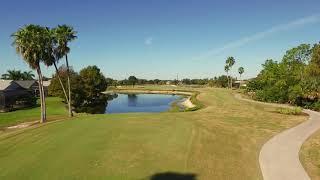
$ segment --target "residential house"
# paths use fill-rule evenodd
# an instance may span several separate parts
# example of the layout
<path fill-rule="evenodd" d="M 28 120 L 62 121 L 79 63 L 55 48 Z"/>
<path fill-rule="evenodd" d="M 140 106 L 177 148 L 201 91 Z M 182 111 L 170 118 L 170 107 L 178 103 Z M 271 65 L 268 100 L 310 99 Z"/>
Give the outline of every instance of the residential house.
<path fill-rule="evenodd" d="M 15 81 L 9 80 L 0 80 L 0 112 L 4 112 L 9 111 L 16 109 L 28 107 L 32 106 L 36 104 L 36 98 L 34 98 L 34 96 L 32 92 L 31 92 L 27 89 L 21 86 L 17 83 Z"/>

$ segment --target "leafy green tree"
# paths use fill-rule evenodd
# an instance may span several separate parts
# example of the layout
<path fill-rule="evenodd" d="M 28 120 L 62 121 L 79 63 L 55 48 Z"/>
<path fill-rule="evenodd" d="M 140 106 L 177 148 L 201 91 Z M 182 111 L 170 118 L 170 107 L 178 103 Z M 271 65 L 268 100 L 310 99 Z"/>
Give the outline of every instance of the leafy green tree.
<path fill-rule="evenodd" d="M 319 111 L 320 109 L 320 42 L 319 44 L 315 44 L 313 48 L 312 58 L 311 58 L 310 62 L 306 68 L 306 79 L 304 84 L 303 85 L 307 91 L 305 92 L 307 96 L 319 99 L 318 106 Z"/>
<path fill-rule="evenodd" d="M 76 95 L 73 103 L 77 111 L 82 112 L 95 113 L 100 112 L 104 110 L 107 102 L 107 96 L 101 93 L 106 90 L 107 86 L 107 84 L 106 79 L 97 66 L 88 66 L 80 71 L 80 79 L 82 86 L 80 91 L 75 93 L 75 95 Z"/>
<path fill-rule="evenodd" d="M 316 77 L 320 77 L 320 42 L 319 44 L 315 44 L 313 48 L 313 51 L 311 60 L 307 69 L 307 71 L 308 75 Z"/>
<path fill-rule="evenodd" d="M 135 85 L 138 81 L 138 79 L 134 76 L 130 76 L 128 79 L 129 83 L 134 87 Z"/>
<path fill-rule="evenodd" d="M 69 66 L 68 55 L 70 51 L 69 44 L 69 43 L 77 38 L 76 34 L 78 33 L 75 31 L 74 31 L 73 27 L 65 25 L 57 25 L 59 26 L 54 29 L 53 28 L 55 38 L 57 42 L 57 46 L 55 54 L 58 56 L 57 59 L 62 59 L 60 58 L 65 57 L 67 69 L 68 71 L 68 93 L 69 97 L 68 95 L 69 116 L 72 117 L 73 115 L 71 105 L 71 101 L 72 101 L 71 97 L 71 93 L 70 78 L 69 71 L 70 67 Z"/>
<path fill-rule="evenodd" d="M 255 98 L 259 100 L 273 102 L 289 103 L 316 109 L 319 99 L 320 85 L 319 74 L 315 73 L 320 66 L 315 65 L 320 56 L 320 47 L 317 51 L 317 44 L 312 48 L 307 44 L 302 44 L 287 51 L 283 57 L 281 62 L 277 62 L 272 60 L 268 60 L 262 65 L 263 69 L 254 80 L 250 81 L 247 87 L 248 92 L 249 91 L 255 92 Z"/>
<path fill-rule="evenodd" d="M 47 29 L 38 25 L 28 25 L 22 28 L 21 28 L 16 32 L 12 34 L 13 39 L 13 44 L 16 48 L 16 52 L 21 55 L 24 61 L 28 64 L 30 68 L 36 70 L 39 80 L 40 101 L 41 105 L 41 117 L 40 122 L 42 123 L 46 121 L 46 108 L 44 92 L 43 83 L 43 79 L 42 72 L 40 66 L 40 62 L 44 59 L 45 59 L 44 55 L 46 50 L 46 37 L 43 36 L 46 30 Z"/>
<path fill-rule="evenodd" d="M 65 94 L 61 86 L 60 80 L 63 84 L 67 84 L 67 79 L 68 75 L 66 66 L 62 66 L 58 68 L 58 73 L 56 72 L 52 77 L 51 82 L 48 88 L 48 94 L 51 96 L 59 97 L 65 100 L 66 103 L 68 103 L 68 98 Z M 73 98 L 75 94 L 74 94 L 77 89 L 82 89 L 82 83 L 83 82 L 79 81 L 80 77 L 78 73 L 74 72 L 75 71 L 71 68 L 69 72 L 70 72 L 72 98 Z M 59 78 L 58 76 L 59 73 Z"/>
<path fill-rule="evenodd" d="M 154 81 L 154 84 L 159 84 L 161 81 L 162 80 L 156 79 L 152 80 Z"/>
<path fill-rule="evenodd" d="M 214 83 L 216 87 L 228 88 L 227 87 L 229 86 L 229 77 L 225 75 L 221 75 L 223 76 L 215 77 L 214 80 L 215 82 Z"/>
<path fill-rule="evenodd" d="M 191 80 L 187 78 L 186 79 L 182 79 L 182 83 L 186 85 L 190 85 L 191 84 Z"/>

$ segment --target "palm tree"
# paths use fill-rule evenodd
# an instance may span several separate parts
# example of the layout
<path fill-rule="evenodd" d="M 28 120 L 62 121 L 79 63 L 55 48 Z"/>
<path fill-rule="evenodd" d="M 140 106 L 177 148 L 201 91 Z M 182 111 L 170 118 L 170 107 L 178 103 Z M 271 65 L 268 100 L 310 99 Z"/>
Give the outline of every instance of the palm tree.
<path fill-rule="evenodd" d="M 241 77 L 244 72 L 244 68 L 243 67 L 239 67 L 238 70 L 239 75 L 240 73 L 240 81 L 241 82 Z M 239 84 L 239 89 L 241 84 L 242 83 L 240 83 Z"/>
<path fill-rule="evenodd" d="M 24 71 L 23 74 L 23 80 L 33 80 L 35 76 L 32 72 L 33 71 Z"/>
<path fill-rule="evenodd" d="M 32 69 L 36 70 L 39 80 L 40 101 L 41 105 L 41 117 L 40 122 L 42 123 L 46 121 L 46 108 L 44 92 L 43 85 L 43 79 L 42 72 L 40 67 L 40 63 L 43 58 L 44 52 L 44 47 L 45 41 L 43 35 L 45 28 L 42 27 L 38 25 L 26 25 L 25 27 L 21 28 L 16 32 L 12 34 L 13 39 L 14 37 L 13 44 L 16 48 L 16 52 L 21 55 L 24 60 L 30 67 Z"/>
<path fill-rule="evenodd" d="M 239 67 L 238 70 L 239 75 L 240 73 L 240 79 L 241 81 L 241 77 L 244 72 L 244 68 L 243 67 Z"/>
<path fill-rule="evenodd" d="M 70 75 L 70 69 L 68 59 L 68 53 L 70 52 L 70 48 L 68 47 L 68 43 L 76 39 L 77 38 L 76 33 L 76 31 L 74 31 L 73 27 L 65 25 L 58 25 L 58 27 L 54 29 L 55 35 L 55 37 L 57 41 L 57 45 L 56 54 L 62 57 L 64 56 L 66 61 L 67 71 L 68 94 L 69 96 L 68 100 L 69 112 L 69 116 L 71 117 L 73 116 L 71 106 L 71 94 Z"/>
<path fill-rule="evenodd" d="M 5 80 L 9 80 L 9 74 L 2 74 L 1 77 L 1 79 Z"/>
<path fill-rule="evenodd" d="M 228 67 L 230 71 L 232 67 L 235 63 L 235 58 L 233 57 L 228 57 L 226 61 L 226 64 Z M 230 87 L 232 90 L 232 79 L 230 76 Z"/>
<path fill-rule="evenodd" d="M 228 73 L 230 69 L 228 65 L 225 65 L 224 69 L 227 74 L 227 78 L 228 82 L 227 88 L 229 88 L 229 83 L 230 85 L 229 80 L 229 74 Z"/>
<path fill-rule="evenodd" d="M 7 73 L 2 75 L 4 76 L 2 77 L 4 77 L 9 80 L 21 80 L 23 79 L 23 75 L 20 70 L 7 70 Z"/>
<path fill-rule="evenodd" d="M 54 30 L 51 30 L 47 27 L 45 32 L 44 35 L 46 39 L 46 49 L 45 53 L 44 60 L 43 59 L 45 65 L 48 66 L 54 65 L 58 79 L 65 96 L 67 104 L 69 101 L 69 100 L 64 86 L 61 79 L 59 71 L 57 65 L 57 63 L 62 57 L 59 53 L 57 49 L 57 39 L 56 41 Z"/>

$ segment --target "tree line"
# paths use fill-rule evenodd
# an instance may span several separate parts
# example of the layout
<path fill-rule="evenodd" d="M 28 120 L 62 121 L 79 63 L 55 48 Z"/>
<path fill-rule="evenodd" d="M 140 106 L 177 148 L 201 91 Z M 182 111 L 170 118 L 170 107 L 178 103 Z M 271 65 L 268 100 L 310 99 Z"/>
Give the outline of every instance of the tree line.
<path fill-rule="evenodd" d="M 20 70 L 7 70 L 7 72 L 6 73 L 1 75 L 1 79 L 6 80 L 34 80 L 35 76 L 32 72 L 33 71 L 23 71 L 23 72 Z"/>
<path fill-rule="evenodd" d="M 247 92 L 254 98 L 261 101 L 272 102 L 287 103 L 317 110 L 320 110 L 320 43 L 312 45 L 308 44 L 302 44 L 287 51 L 283 57 L 279 62 L 271 59 L 267 60 L 262 65 L 262 69 L 256 78 L 249 82 L 247 89 Z"/>

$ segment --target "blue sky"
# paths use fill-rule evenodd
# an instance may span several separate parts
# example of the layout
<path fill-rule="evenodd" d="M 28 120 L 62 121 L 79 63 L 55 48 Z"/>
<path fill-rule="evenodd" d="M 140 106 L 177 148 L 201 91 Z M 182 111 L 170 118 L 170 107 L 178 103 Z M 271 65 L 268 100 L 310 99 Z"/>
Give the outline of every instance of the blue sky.
<path fill-rule="evenodd" d="M 229 56 L 233 56 L 237 59 L 233 71 L 235 75 L 238 67 L 242 65 L 245 69 L 245 77 L 252 77 L 256 76 L 265 60 L 271 58 L 277 60 L 281 59 L 286 50 L 302 43 L 315 43 L 320 41 L 320 0 L 314 0 L 244 0 L 240 1 L 232 0 L 217 1 L 211 0 L 106 0 L 84 0 L 80 1 L 50 0 L 18 0 L 14 1 L 2 1 L 0 8 L 0 75 L 8 69 L 15 69 L 28 70 L 29 68 L 15 52 L 10 35 L 20 27 L 32 23 L 52 27 L 58 24 L 70 24 L 78 31 L 78 38 L 71 46 L 70 62 L 76 71 L 88 65 L 97 65 L 106 76 L 118 79 L 122 79 L 132 75 L 142 78 L 151 79 L 174 79 L 178 73 L 180 78 L 210 78 L 224 73 L 224 67 L 225 59 Z M 53 71 L 52 67 L 48 68 L 44 67 L 45 75 L 50 76 Z"/>

